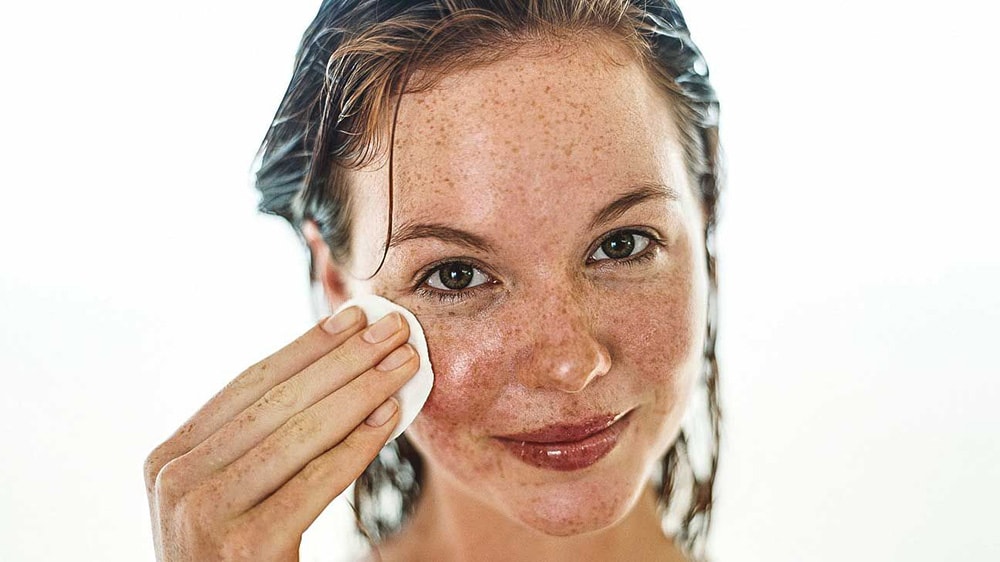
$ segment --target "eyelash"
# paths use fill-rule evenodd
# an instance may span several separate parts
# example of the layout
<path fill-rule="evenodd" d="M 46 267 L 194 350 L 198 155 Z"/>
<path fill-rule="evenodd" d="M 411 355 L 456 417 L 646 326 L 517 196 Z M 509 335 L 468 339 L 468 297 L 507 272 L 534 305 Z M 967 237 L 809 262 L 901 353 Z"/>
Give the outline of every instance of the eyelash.
<path fill-rule="evenodd" d="M 432 275 L 436 274 L 441 267 L 455 263 L 467 265 L 474 268 L 483 270 L 470 260 L 448 259 L 431 265 L 427 271 L 420 277 L 414 290 L 421 297 L 437 299 L 445 303 L 453 303 L 465 300 L 480 289 L 486 289 L 494 283 L 490 281 L 471 288 L 447 291 L 429 288 L 425 285 Z M 649 239 L 648 245 L 641 253 L 627 258 L 600 260 L 598 261 L 609 261 L 632 268 L 656 257 L 655 249 L 666 246 L 664 240 L 648 231 L 633 229 L 624 229 L 610 232 L 597 243 L 595 248 L 599 248 L 606 241 L 613 236 L 620 234 L 630 234 L 642 236 Z"/>
<path fill-rule="evenodd" d="M 463 264 L 481 270 L 483 269 L 470 260 L 453 259 L 449 259 L 431 265 L 429 270 L 421 276 L 414 289 L 415 292 L 422 297 L 429 298 L 434 298 L 444 303 L 453 303 L 461 301 L 467 298 L 480 289 L 484 289 L 493 284 L 493 282 L 489 281 L 471 288 L 449 291 L 443 291 L 427 287 L 426 283 L 431 276 L 436 274 L 441 267 L 452 264 Z"/>

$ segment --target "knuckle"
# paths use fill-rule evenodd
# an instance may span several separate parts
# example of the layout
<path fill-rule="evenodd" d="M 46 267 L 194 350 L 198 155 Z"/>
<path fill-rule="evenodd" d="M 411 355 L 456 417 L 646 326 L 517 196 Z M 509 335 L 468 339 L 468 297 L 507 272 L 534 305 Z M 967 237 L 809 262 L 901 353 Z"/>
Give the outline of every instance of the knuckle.
<path fill-rule="evenodd" d="M 274 387 L 267 391 L 261 399 L 261 405 L 277 409 L 283 411 L 294 411 L 299 409 L 299 392 L 297 388 L 289 382 L 285 382 Z"/>
<path fill-rule="evenodd" d="M 317 460 L 309 463 L 301 469 L 298 476 L 300 477 L 303 484 L 308 487 L 314 484 L 314 483 L 322 481 L 325 473 L 325 468 L 321 462 Z"/>
<path fill-rule="evenodd" d="M 329 356 L 332 363 L 338 368 L 346 370 L 359 370 L 373 361 L 373 355 L 370 349 L 358 344 L 356 340 L 352 340 L 349 344 L 343 345 L 335 349 Z"/>
<path fill-rule="evenodd" d="M 181 457 L 186 451 L 190 450 L 190 444 L 186 443 L 191 440 L 191 434 L 197 426 L 197 421 L 191 420 L 186 423 L 175 432 L 173 436 L 159 445 L 151 452 L 146 457 L 143 464 L 144 479 L 148 493 L 152 493 L 159 475 L 165 466 Z"/>
<path fill-rule="evenodd" d="M 362 458 L 368 461 L 372 460 L 379 452 L 384 444 L 384 438 L 388 436 L 388 429 L 384 435 L 380 432 L 373 432 L 354 430 L 341 442 L 340 446 L 346 449 L 352 458 Z M 389 428 L 388 423 L 385 427 Z"/>
<path fill-rule="evenodd" d="M 197 500 L 204 495 L 217 494 L 220 484 L 217 478 L 202 476 L 205 468 L 202 464 L 203 459 L 193 457 L 189 454 L 185 454 L 167 461 L 156 473 L 149 497 L 155 498 L 157 504 L 172 509 L 182 503 L 189 503 Z"/>
<path fill-rule="evenodd" d="M 282 440 L 297 445 L 305 444 L 313 439 L 318 431 L 319 427 L 319 422 L 317 414 L 307 411 L 300 412 L 288 420 L 282 430 Z"/>
<path fill-rule="evenodd" d="M 301 469 L 298 476 L 307 489 L 318 483 L 326 483 L 329 479 L 332 467 L 328 456 L 320 456 L 307 464 Z M 293 501 L 298 501 L 298 498 L 294 498 Z"/>
<path fill-rule="evenodd" d="M 148 493 L 152 494 L 156 488 L 160 475 L 164 468 L 174 460 L 174 454 L 168 441 L 154 449 L 146 458 L 143 465 L 144 477 L 145 482 Z"/>
<path fill-rule="evenodd" d="M 147 493 L 151 493 L 154 489 L 157 478 L 161 468 L 161 454 L 158 448 L 149 454 L 144 461 L 143 466 L 143 472 Z"/>
<path fill-rule="evenodd" d="M 181 495 L 183 466 L 178 459 L 174 459 L 162 466 L 155 477 L 153 488 L 154 494 L 160 499 L 161 503 L 167 502 L 171 502 Z"/>
<path fill-rule="evenodd" d="M 225 390 L 240 390 L 260 383 L 273 359 L 270 356 L 261 360 L 247 368 L 227 384 Z"/>

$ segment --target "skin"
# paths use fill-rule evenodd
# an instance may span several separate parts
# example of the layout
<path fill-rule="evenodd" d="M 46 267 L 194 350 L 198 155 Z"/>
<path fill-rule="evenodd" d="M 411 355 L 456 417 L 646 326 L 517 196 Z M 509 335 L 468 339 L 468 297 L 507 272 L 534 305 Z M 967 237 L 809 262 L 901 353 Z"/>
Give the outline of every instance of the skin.
<path fill-rule="evenodd" d="M 612 42 L 590 42 L 545 50 L 525 50 L 510 59 L 450 75 L 429 92 L 403 95 L 395 131 L 393 234 L 397 238 L 418 224 L 433 224 L 468 232 L 489 245 L 480 249 L 439 237 L 414 237 L 390 246 L 384 266 L 372 280 L 355 278 L 350 271 L 374 271 L 385 235 L 384 221 L 356 219 L 385 216 L 389 169 L 383 160 L 353 174 L 352 264 L 344 268 L 330 261 L 328 249 L 311 225 L 305 230 L 333 307 L 351 296 L 376 292 L 414 311 L 425 330 L 436 380 L 426 405 L 407 433 L 428 462 L 424 496 L 410 525 L 379 551 L 383 559 L 536 559 L 540 560 L 683 559 L 662 532 L 648 483 L 654 464 L 674 442 L 699 368 L 705 330 L 707 285 L 702 234 L 704 217 L 684 165 L 678 131 L 667 100 L 632 56 Z M 632 410 L 631 421 L 615 450 L 592 466 L 567 473 L 529 466 L 499 445 L 493 437 Z M 453 259 L 473 265 L 479 274 L 458 300 L 443 301 L 437 297 L 450 289 L 421 282 L 431 267 Z M 628 265 L 598 252 L 604 236 L 625 229 L 658 238 L 632 257 L 648 253 L 651 258 Z M 643 198 L 598 225 L 591 224 L 597 213 L 644 183 L 665 185 L 669 194 Z"/>
<path fill-rule="evenodd" d="M 153 450 L 145 461 L 144 470 L 156 556 L 161 561 L 269 560 L 296 561 L 302 535 L 324 508 L 362 472 L 382 447 L 398 419 L 398 405 L 390 397 L 417 369 L 418 359 L 405 342 L 409 334 L 406 323 L 392 314 L 367 327 L 365 315 L 354 307 L 323 321 L 289 344 L 244 371 L 201 408 L 167 440 Z"/>
<path fill-rule="evenodd" d="M 377 276 L 362 281 L 347 272 L 373 269 L 382 239 L 388 169 L 376 165 L 355 174 L 354 210 L 354 223 L 353 263 L 338 267 L 313 224 L 302 225 L 332 307 L 355 295 L 378 293 L 413 310 L 425 330 L 436 378 L 433 392 L 408 434 L 427 460 L 425 490 L 411 524 L 379 551 L 384 560 L 683 560 L 662 531 L 647 481 L 654 463 L 673 443 L 702 358 L 707 283 L 701 237 L 704 220 L 685 173 L 678 136 L 666 102 L 637 65 L 613 45 L 590 42 L 560 51 L 522 56 L 447 78 L 433 91 L 403 96 L 397 127 L 394 232 L 397 238 L 426 222 L 465 231 L 489 245 L 475 249 L 455 243 L 455 237 L 398 239 Z M 322 511 L 358 477 L 384 445 L 400 416 L 393 395 L 415 372 L 420 361 L 407 343 L 408 326 L 395 314 L 369 325 L 363 313 L 353 306 L 317 324 L 294 341 L 246 369 L 149 454 L 144 469 L 156 555 L 160 561 L 297 560 L 302 534 Z M 562 473 L 530 466 L 498 445 L 494 437 L 626 410 L 631 420 L 613 451 L 590 467 Z M 444 301 L 422 282 L 427 269 L 459 258 L 481 270 L 461 299 Z M 610 257 L 603 249 L 606 236 L 622 230 L 637 231 L 635 255 Z M 671 196 L 632 197 L 625 206 L 621 197 L 639 184 L 664 184 Z M 613 202 L 616 211 L 594 221 Z"/>

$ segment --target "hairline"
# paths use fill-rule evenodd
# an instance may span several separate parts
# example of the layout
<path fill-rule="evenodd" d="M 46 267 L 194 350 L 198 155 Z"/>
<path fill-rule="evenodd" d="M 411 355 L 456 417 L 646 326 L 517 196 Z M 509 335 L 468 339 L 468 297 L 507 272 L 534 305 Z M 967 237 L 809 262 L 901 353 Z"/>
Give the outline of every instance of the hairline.
<path fill-rule="evenodd" d="M 588 26 L 582 29 L 568 29 L 553 26 L 540 32 L 528 32 L 508 39 L 505 43 L 486 48 L 470 49 L 460 63 L 447 72 L 441 71 L 441 64 L 415 68 L 406 77 L 406 87 L 401 94 L 392 95 L 379 115 L 378 124 L 374 131 L 365 131 L 369 147 L 377 145 L 375 136 L 391 139 L 397 112 L 402 96 L 409 94 L 427 93 L 441 87 L 443 82 L 453 77 L 517 58 L 540 59 L 555 56 L 571 57 L 573 53 L 571 47 L 582 46 L 590 48 L 609 64 L 620 67 L 637 64 L 653 92 L 665 105 L 671 116 L 670 123 L 682 151 L 685 168 L 688 176 L 687 186 L 700 210 L 704 210 L 688 145 L 690 141 L 684 131 L 691 118 L 681 113 L 682 96 L 669 87 L 669 82 L 661 79 L 642 40 L 618 29 L 604 26 Z M 372 150 L 369 157 L 353 166 L 340 166 L 340 173 L 349 203 L 346 210 L 347 247 L 343 255 L 347 263 L 353 259 L 351 229 L 356 218 L 355 199 L 352 195 L 358 187 L 355 182 L 357 170 L 378 165 L 375 170 L 388 165 L 393 149 L 392 142 L 386 142 L 381 150 Z M 382 245 L 387 250 L 396 229 L 389 217 L 391 229 Z M 569 35 L 573 31 L 579 32 L 576 36 Z M 624 60 L 614 55 L 625 55 Z M 587 42 L 596 37 L 597 41 Z"/>

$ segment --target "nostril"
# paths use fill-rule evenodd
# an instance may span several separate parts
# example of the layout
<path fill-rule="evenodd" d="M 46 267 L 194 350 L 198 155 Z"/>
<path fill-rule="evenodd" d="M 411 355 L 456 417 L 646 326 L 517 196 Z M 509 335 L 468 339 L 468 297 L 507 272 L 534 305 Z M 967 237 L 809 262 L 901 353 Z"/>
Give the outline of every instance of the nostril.
<path fill-rule="evenodd" d="M 594 341 L 591 349 L 587 352 L 575 354 L 568 360 L 553 366 L 552 375 L 556 382 L 556 386 L 564 392 L 573 393 L 579 392 L 586 388 L 595 378 L 605 375 L 610 371 L 611 361 L 610 355 L 605 347 Z"/>
<path fill-rule="evenodd" d="M 595 362 L 595 376 L 605 376 L 610 370 L 612 362 L 610 353 L 604 345 L 597 343 L 597 358 Z"/>
<path fill-rule="evenodd" d="M 612 361 L 609 349 L 599 338 L 600 331 L 595 326 L 588 307 L 578 303 L 574 306 L 563 301 L 544 307 L 533 306 L 535 312 L 532 316 L 536 321 L 530 324 L 531 329 L 521 332 L 524 337 L 516 351 L 511 350 L 517 364 L 514 370 L 524 387 L 539 389 L 547 388 L 570 393 L 580 392 L 595 379 L 606 374 L 610 371 Z"/>

